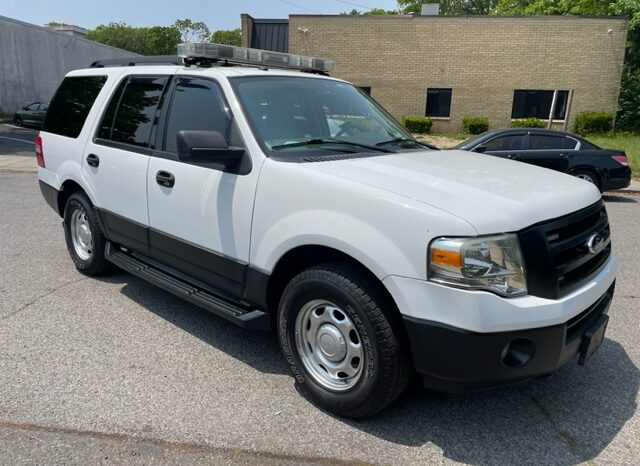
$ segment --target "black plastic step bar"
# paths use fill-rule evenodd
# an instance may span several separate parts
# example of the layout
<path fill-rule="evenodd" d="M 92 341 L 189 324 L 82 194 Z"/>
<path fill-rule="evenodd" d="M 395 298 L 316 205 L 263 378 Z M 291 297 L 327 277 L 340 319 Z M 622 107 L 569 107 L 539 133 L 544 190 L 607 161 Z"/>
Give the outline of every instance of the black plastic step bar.
<path fill-rule="evenodd" d="M 106 259 L 124 270 L 149 282 L 179 297 L 232 322 L 240 327 L 257 330 L 271 330 L 271 320 L 269 314 L 263 311 L 246 307 L 239 304 L 234 304 L 196 286 L 173 276 L 157 267 L 153 266 L 126 252 L 120 250 L 110 242 L 106 242 L 105 251 Z"/>

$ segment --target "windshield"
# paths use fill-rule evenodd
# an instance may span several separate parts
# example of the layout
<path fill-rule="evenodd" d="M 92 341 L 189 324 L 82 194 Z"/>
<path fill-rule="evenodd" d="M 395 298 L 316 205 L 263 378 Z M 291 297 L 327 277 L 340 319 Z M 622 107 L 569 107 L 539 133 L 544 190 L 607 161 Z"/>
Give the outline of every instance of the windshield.
<path fill-rule="evenodd" d="M 281 155 L 313 151 L 314 155 L 331 154 L 338 152 L 369 152 L 368 146 L 384 146 L 388 149 L 423 148 L 415 142 L 411 135 L 377 104 L 353 85 L 335 80 L 306 77 L 261 76 L 232 78 L 233 86 L 258 139 L 262 141 L 269 152 L 277 152 Z"/>

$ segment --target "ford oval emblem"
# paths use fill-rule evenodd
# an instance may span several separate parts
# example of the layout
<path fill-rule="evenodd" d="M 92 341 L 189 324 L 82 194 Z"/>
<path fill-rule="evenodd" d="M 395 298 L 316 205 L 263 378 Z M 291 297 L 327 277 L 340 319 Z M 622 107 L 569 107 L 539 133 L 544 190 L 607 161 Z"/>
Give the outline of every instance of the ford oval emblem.
<path fill-rule="evenodd" d="M 586 246 L 590 254 L 594 255 L 599 253 L 604 247 L 604 237 L 600 234 L 593 234 L 587 239 Z"/>

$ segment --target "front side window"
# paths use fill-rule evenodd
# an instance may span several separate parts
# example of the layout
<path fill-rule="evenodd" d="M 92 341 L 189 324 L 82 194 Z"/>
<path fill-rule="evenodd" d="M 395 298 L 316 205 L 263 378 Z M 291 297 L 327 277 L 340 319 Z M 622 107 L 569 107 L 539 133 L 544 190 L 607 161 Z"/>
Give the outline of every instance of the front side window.
<path fill-rule="evenodd" d="M 34 111 L 38 110 L 40 104 L 38 103 L 32 103 L 34 104 L 30 104 L 26 109 L 30 111 Z"/>
<path fill-rule="evenodd" d="M 43 131 L 73 138 L 78 137 L 84 125 L 88 115 L 100 91 L 107 80 L 107 76 L 84 76 L 82 77 L 68 77 L 64 79 L 50 103 L 43 126 Z"/>
<path fill-rule="evenodd" d="M 428 117 L 450 117 L 450 113 L 452 89 L 448 88 L 428 88 L 427 93 L 426 110 L 425 115 Z"/>
<path fill-rule="evenodd" d="M 486 151 L 501 151 L 518 150 L 521 148 L 523 135 L 510 135 L 508 136 L 503 136 L 495 138 L 485 143 Z"/>
<path fill-rule="evenodd" d="M 571 150 L 575 149 L 577 145 L 577 141 L 571 138 L 559 136 L 544 135 L 530 134 L 530 150 L 552 150 L 556 149 L 565 150 Z"/>
<path fill-rule="evenodd" d="M 533 118 L 548 119 L 553 101 L 554 90 L 515 90 L 512 109 L 512 119 L 529 118 Z M 558 91 L 553 119 L 564 120 L 565 116 L 568 96 L 568 91 Z"/>
<path fill-rule="evenodd" d="M 119 142 L 144 147 L 148 146 L 157 106 L 168 79 L 167 77 L 131 77 L 126 84 L 118 105 L 110 132 L 110 139 Z M 100 135 L 106 135 L 109 114 L 113 100 L 113 97 L 105 114 L 105 123 L 101 126 Z"/>
<path fill-rule="evenodd" d="M 228 142 L 230 138 L 231 117 L 220 90 L 216 84 L 207 80 L 196 78 L 181 78 L 177 85 L 171 104 L 165 134 L 165 151 L 177 153 L 177 133 L 182 130 L 199 130 L 220 132 Z"/>
<path fill-rule="evenodd" d="M 231 80 L 240 102 L 257 136 L 270 152 L 290 150 L 295 147 L 299 150 L 312 150 L 319 155 L 338 152 L 342 149 L 336 145 L 331 147 L 318 144 L 304 148 L 298 144 L 313 141 L 337 142 L 337 140 L 347 142 L 354 146 L 358 144 L 373 146 L 398 141 L 413 141 L 412 137 L 385 111 L 376 103 L 354 86 L 344 82 L 320 78 L 294 77 L 261 77 L 232 78 Z"/>

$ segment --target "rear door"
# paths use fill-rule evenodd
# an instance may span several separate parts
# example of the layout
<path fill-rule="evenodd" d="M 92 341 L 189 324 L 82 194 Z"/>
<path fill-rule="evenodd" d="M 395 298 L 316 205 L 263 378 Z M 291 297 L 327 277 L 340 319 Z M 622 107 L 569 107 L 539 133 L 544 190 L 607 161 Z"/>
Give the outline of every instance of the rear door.
<path fill-rule="evenodd" d="M 113 94 L 94 132 L 94 137 L 89 140 L 84 151 L 83 174 L 95 195 L 97 208 L 107 231 L 107 237 L 113 241 L 139 252 L 148 253 L 148 221 L 146 182 L 148 164 L 151 151 L 150 144 L 155 130 L 162 97 L 169 81 L 169 75 L 160 73 L 132 75 L 123 78 Z"/>
<path fill-rule="evenodd" d="M 527 149 L 520 154 L 521 160 L 527 163 L 562 172 L 567 172 L 569 167 L 569 159 L 575 155 L 579 144 L 576 139 L 560 134 L 530 132 L 527 143 Z"/>
<path fill-rule="evenodd" d="M 249 247 L 254 198 L 259 171 L 251 166 L 249 153 L 245 151 L 244 170 L 230 171 L 212 162 L 180 160 L 177 154 L 177 133 L 182 130 L 216 131 L 223 134 L 229 146 L 245 147 L 220 84 L 210 78 L 183 76 L 178 78 L 171 92 L 172 96 L 160 123 L 161 128 L 157 140 L 158 149 L 154 152 L 149 165 L 147 182 L 150 231 L 151 256 L 161 262 L 224 292 L 240 297 L 244 292 L 245 275 L 249 258 Z M 166 181 L 167 177 L 173 181 L 170 187 Z"/>

